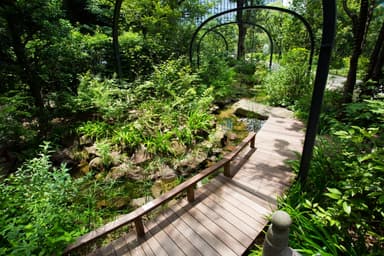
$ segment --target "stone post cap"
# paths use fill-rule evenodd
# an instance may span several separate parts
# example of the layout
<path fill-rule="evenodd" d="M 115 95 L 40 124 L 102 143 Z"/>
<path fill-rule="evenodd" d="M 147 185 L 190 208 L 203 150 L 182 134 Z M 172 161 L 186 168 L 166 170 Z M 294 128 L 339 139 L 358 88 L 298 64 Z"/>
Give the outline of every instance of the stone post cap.
<path fill-rule="evenodd" d="M 273 228 L 282 229 L 280 230 L 288 229 L 292 223 L 292 219 L 289 214 L 284 211 L 278 210 L 280 211 L 276 211 L 272 216 L 272 220 L 271 220 Z"/>

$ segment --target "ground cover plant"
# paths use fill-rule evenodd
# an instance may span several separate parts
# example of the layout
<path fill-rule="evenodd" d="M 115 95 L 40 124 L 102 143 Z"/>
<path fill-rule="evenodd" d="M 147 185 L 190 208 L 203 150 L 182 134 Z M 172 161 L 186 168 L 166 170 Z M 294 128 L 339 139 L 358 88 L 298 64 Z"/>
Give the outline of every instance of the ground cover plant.
<path fill-rule="evenodd" d="M 337 91 L 327 91 L 320 121 L 319 133 L 307 182 L 304 186 L 297 183 L 291 188 L 285 197 L 280 200 L 280 209 L 287 211 L 294 218 L 290 236 L 290 246 L 305 255 L 380 255 L 384 245 L 384 229 L 382 222 L 384 216 L 383 207 L 383 181 L 382 176 L 384 169 L 383 132 L 384 122 L 383 102 L 381 98 L 373 100 L 362 99 L 356 102 L 345 105 L 340 104 L 341 93 Z M 307 113 L 308 105 L 295 104 L 299 117 L 303 113 Z M 293 162 L 291 168 L 298 170 L 299 162 Z M 253 252 L 256 256 L 258 251 Z M 341 108 L 345 112 L 340 112 Z"/>
<path fill-rule="evenodd" d="M 241 97 L 260 99 L 265 103 L 294 110 L 299 118 L 307 119 L 312 88 L 311 77 L 307 74 L 308 40 L 304 27 L 291 18 L 263 11 L 243 15 L 247 20 L 262 25 L 271 33 L 274 43 L 272 70 L 267 70 L 269 42 L 264 34 L 248 26 L 231 25 L 219 28 L 202 41 L 200 70 L 189 66 L 186 56 L 191 36 L 208 9 L 220 1 L 209 2 L 196 0 L 180 1 L 145 0 L 141 1 L 73 0 L 3 0 L 0 6 L 0 255 L 55 255 L 77 237 L 135 208 L 134 199 L 142 199 L 141 204 L 172 188 L 201 168 L 220 159 L 225 140 L 216 137 L 216 129 L 220 126 L 213 113 Z M 311 178 L 305 187 L 294 187 L 280 205 L 296 219 L 292 231 L 292 246 L 302 250 L 303 254 L 342 255 L 379 255 L 383 247 L 383 136 L 383 7 L 380 1 L 343 1 L 337 3 L 339 8 L 337 41 L 331 67 L 336 74 L 348 75 L 348 82 L 342 91 L 327 91 L 318 132 L 323 136 L 318 141 L 312 164 Z M 296 0 L 289 7 L 304 16 L 313 27 L 316 38 L 321 38 L 321 2 Z M 358 93 L 352 94 L 355 77 L 362 79 Z M 356 34 L 356 24 L 366 28 L 363 35 Z M 365 17 L 359 13 L 367 13 L 368 22 L 350 17 Z M 236 5 L 247 5 L 252 1 L 236 1 Z"/>

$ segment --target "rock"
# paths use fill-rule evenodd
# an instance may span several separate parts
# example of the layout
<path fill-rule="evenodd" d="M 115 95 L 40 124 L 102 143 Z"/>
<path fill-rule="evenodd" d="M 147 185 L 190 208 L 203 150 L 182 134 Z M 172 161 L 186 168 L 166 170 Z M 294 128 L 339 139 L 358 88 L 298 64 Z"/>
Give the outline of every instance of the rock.
<path fill-rule="evenodd" d="M 74 154 L 67 148 L 64 149 L 60 151 L 58 151 L 52 155 L 51 159 L 54 165 L 58 165 L 65 164 L 70 168 L 71 168 L 75 167 L 77 163 L 73 160 L 74 158 Z"/>
<path fill-rule="evenodd" d="M 111 207 L 118 210 L 125 208 L 129 205 L 130 205 L 130 199 L 125 197 L 119 197 L 121 198 L 117 198 L 113 199 Z"/>
<path fill-rule="evenodd" d="M 121 162 L 122 157 L 120 153 L 121 152 L 113 151 L 110 154 L 111 162 L 113 166 L 116 166 L 120 164 Z"/>
<path fill-rule="evenodd" d="M 239 117 L 254 118 L 262 120 L 264 120 L 268 119 L 268 117 L 267 115 L 263 115 L 257 112 L 252 111 L 245 109 L 241 107 L 238 107 L 235 111 L 235 115 Z"/>
<path fill-rule="evenodd" d="M 161 195 L 163 191 L 162 188 L 162 181 L 160 180 L 156 180 L 152 186 L 151 188 L 151 192 L 154 197 L 157 198 Z"/>
<path fill-rule="evenodd" d="M 144 145 L 141 144 L 139 148 L 139 149 L 136 150 L 132 157 L 132 162 L 135 164 L 139 164 L 151 159 L 151 157 L 149 153 L 147 151 Z"/>
<path fill-rule="evenodd" d="M 164 179 L 156 180 L 152 186 L 151 189 L 152 195 L 156 198 L 163 194 L 164 193 L 169 191 L 175 187 L 176 185 L 177 187 L 177 177 L 175 177 L 171 179 Z"/>
<path fill-rule="evenodd" d="M 100 157 L 96 157 L 90 161 L 89 164 L 89 168 L 92 169 L 96 169 L 100 170 L 104 168 L 103 161 L 104 160 Z"/>
<path fill-rule="evenodd" d="M 142 206 L 148 202 L 153 200 L 154 199 L 150 196 L 146 196 L 148 197 L 144 197 L 133 199 L 132 199 L 130 203 L 132 207 L 137 208 Z"/>
<path fill-rule="evenodd" d="M 84 148 L 86 152 L 90 155 L 98 156 L 102 156 L 101 155 L 98 151 L 96 145 L 93 144 L 93 145 Z"/>
<path fill-rule="evenodd" d="M 98 209 L 107 207 L 107 205 L 108 205 L 106 200 L 100 200 L 102 201 L 98 201 L 96 204 L 96 208 Z"/>
<path fill-rule="evenodd" d="M 218 129 L 216 129 L 215 133 L 210 137 L 210 141 L 215 145 L 221 145 L 223 140 L 226 140 L 225 133 L 226 135 L 226 129 L 222 128 L 224 127 L 219 126 Z"/>
<path fill-rule="evenodd" d="M 237 134 L 236 134 L 232 132 L 228 131 L 226 134 L 228 140 L 233 141 L 237 140 L 238 138 Z"/>
<path fill-rule="evenodd" d="M 96 174 L 95 177 L 96 180 L 100 181 L 104 180 L 105 174 L 104 172 L 100 172 Z"/>
<path fill-rule="evenodd" d="M 203 164 L 206 160 L 208 156 L 206 152 L 200 150 L 196 152 L 192 152 L 188 154 L 187 155 L 187 156 L 178 163 L 178 171 L 179 171 L 185 176 L 189 174 L 199 166 Z"/>
<path fill-rule="evenodd" d="M 177 177 L 177 175 L 175 171 L 167 165 L 163 165 L 160 170 L 159 172 L 160 172 L 161 179 L 164 181 L 172 181 L 176 179 Z"/>
<path fill-rule="evenodd" d="M 210 151 L 210 149 L 211 151 L 213 147 L 213 143 L 207 140 L 205 141 L 203 141 L 200 145 L 204 148 Z"/>
<path fill-rule="evenodd" d="M 174 155 L 181 155 L 185 153 L 187 148 L 186 147 L 186 146 L 179 142 L 180 141 L 174 140 L 172 142 L 171 140 L 171 145 L 172 149 L 171 150 Z"/>
<path fill-rule="evenodd" d="M 79 140 L 79 145 L 82 146 L 90 146 L 94 143 L 92 139 L 85 135 L 84 135 L 80 137 Z"/>
<path fill-rule="evenodd" d="M 125 163 L 123 163 L 118 166 L 111 168 L 107 175 L 105 179 L 108 180 L 116 180 L 124 178 L 127 178 L 133 180 L 140 180 L 144 179 L 144 172 L 142 168 L 135 166 L 130 166 L 132 165 Z"/>
<path fill-rule="evenodd" d="M 78 169 L 81 173 L 85 175 L 89 173 L 90 167 L 88 163 L 89 162 L 84 161 L 86 160 L 81 160 L 79 164 L 77 165 Z"/>

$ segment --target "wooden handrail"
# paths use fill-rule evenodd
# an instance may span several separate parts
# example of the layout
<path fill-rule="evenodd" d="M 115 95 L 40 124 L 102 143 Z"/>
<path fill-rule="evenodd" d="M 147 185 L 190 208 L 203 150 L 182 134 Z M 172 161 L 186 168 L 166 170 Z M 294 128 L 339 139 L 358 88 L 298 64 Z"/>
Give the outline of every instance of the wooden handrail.
<path fill-rule="evenodd" d="M 230 166 L 230 161 L 239 154 L 239 153 L 249 142 L 253 149 L 256 134 L 252 132 L 230 153 L 224 156 L 224 158 L 215 164 L 205 169 L 196 175 L 155 199 L 138 208 L 132 212 L 119 217 L 115 220 L 104 225 L 80 237 L 73 243 L 68 246 L 62 254 L 66 254 L 90 242 L 115 230 L 131 222 L 134 222 L 136 230 L 137 236 L 141 237 L 145 235 L 144 227 L 142 221 L 142 216 L 148 213 L 176 196 L 187 189 L 187 197 L 189 202 L 194 201 L 194 188 L 197 183 L 217 170 L 224 166 L 224 174 Z"/>

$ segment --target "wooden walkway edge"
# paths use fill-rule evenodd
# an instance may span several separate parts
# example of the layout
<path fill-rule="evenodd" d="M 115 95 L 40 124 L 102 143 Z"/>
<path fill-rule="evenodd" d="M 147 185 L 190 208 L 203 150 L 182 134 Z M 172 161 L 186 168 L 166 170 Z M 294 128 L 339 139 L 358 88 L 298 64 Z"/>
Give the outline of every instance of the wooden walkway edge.
<path fill-rule="evenodd" d="M 226 170 L 227 177 L 223 175 L 219 175 L 203 186 L 194 190 L 193 200 L 182 199 L 163 212 L 156 218 L 143 226 L 145 236 L 138 238 L 134 232 L 126 234 L 104 247 L 94 251 L 89 255 L 203 255 L 242 255 L 253 243 L 255 239 L 267 224 L 269 215 L 276 210 L 276 200 L 290 185 L 294 177 L 285 162 L 296 158 L 295 152 L 301 152 L 304 137 L 303 124 L 292 118 L 282 117 L 271 114 L 257 134 L 255 142 L 256 149 L 246 148 L 232 156 L 238 165 Z"/>

